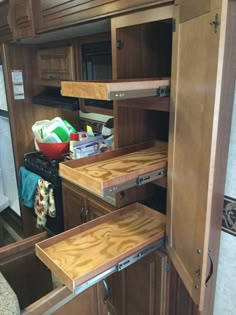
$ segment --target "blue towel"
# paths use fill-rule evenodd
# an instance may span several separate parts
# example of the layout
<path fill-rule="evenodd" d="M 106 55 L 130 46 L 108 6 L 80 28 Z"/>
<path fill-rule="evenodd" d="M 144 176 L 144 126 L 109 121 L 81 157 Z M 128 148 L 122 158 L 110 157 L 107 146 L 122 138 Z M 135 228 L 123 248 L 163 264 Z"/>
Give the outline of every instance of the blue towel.
<path fill-rule="evenodd" d="M 28 170 L 23 166 L 21 166 L 19 172 L 19 198 L 22 199 L 24 205 L 30 208 L 32 208 L 34 205 L 35 194 L 38 183 L 38 180 L 42 178 L 41 177 L 32 172 Z"/>

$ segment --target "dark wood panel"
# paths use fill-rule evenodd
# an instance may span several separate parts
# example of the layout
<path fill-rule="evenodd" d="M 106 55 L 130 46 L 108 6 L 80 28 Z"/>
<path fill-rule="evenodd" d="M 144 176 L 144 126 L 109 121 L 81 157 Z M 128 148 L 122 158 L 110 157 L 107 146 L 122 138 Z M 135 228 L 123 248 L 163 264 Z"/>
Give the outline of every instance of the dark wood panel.
<path fill-rule="evenodd" d="M 66 46 L 63 46 L 47 48 L 42 48 L 38 49 L 38 59 L 39 81 L 56 81 L 67 80 L 75 80 L 75 74 L 74 57 L 73 48 L 70 44 Z"/>
<path fill-rule="evenodd" d="M 9 2 L 7 1 L 2 2 L 4 3 L 0 3 L 0 42 L 4 42 L 9 41 L 13 38 L 12 33 L 12 29 L 11 18 L 9 8 Z"/>
<path fill-rule="evenodd" d="M 91 199 L 88 199 L 86 203 L 88 213 L 89 217 L 89 220 L 92 220 L 107 214 L 111 212 L 112 212 L 113 208 L 107 204 L 108 205 L 100 203 L 99 203 Z"/>
<path fill-rule="evenodd" d="M 48 29 L 53 29 L 72 24 L 76 24 L 90 20 L 97 19 L 102 17 L 111 16 L 123 12 L 128 11 L 139 8 L 148 7 L 169 2 L 171 1 L 166 0 L 160 0 L 156 1 L 152 0 L 136 0 L 132 1 L 120 0 L 97 0 L 83 1 L 75 0 L 71 1 L 59 0 L 53 3 L 48 0 L 37 0 L 37 3 L 35 0 L 35 7 L 36 11 L 40 13 L 37 25 L 37 31 L 40 32 L 44 31 Z"/>
<path fill-rule="evenodd" d="M 86 220 L 86 208 L 85 199 L 84 195 L 81 194 L 72 189 L 68 188 L 64 184 L 62 188 L 63 190 L 63 199 L 64 219 L 64 223 L 65 229 L 70 229 L 79 225 L 85 222 Z"/>
<path fill-rule="evenodd" d="M 14 39 L 19 39 L 34 36 L 34 19 L 32 7 L 32 1 L 30 0 L 23 0 L 19 1 L 15 0 L 10 0 L 11 10 L 11 16 L 13 28 L 13 31 Z"/>
<path fill-rule="evenodd" d="M 172 25 L 171 23 L 164 23 L 159 21 L 157 22 L 147 23 L 128 27 L 124 27 L 117 29 L 116 39 L 120 44 L 120 48 L 117 48 L 117 79 L 127 79 L 165 77 L 170 76 L 171 60 Z"/>
<path fill-rule="evenodd" d="M 169 292 L 169 315 L 199 315 L 198 309 L 194 304 L 185 287 L 174 267 L 171 265 L 170 283 Z"/>
<path fill-rule="evenodd" d="M 40 261 L 34 254 L 34 244 L 39 241 L 45 238 L 45 233 L 42 233 L 41 235 L 30 238 L 4 247 L 0 249 L 0 270 L 3 274 L 6 279 L 15 292 L 19 300 L 20 307 L 23 308 L 40 298 L 47 293 L 52 289 L 51 273 Z"/>

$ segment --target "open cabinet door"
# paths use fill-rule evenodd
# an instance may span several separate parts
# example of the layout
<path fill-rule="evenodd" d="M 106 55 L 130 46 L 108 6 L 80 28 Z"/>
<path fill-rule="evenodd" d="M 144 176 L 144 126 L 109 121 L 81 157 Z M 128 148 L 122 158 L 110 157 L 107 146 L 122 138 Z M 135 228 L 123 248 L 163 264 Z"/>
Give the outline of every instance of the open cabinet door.
<path fill-rule="evenodd" d="M 235 79 L 235 61 L 233 61 L 235 50 L 233 39 L 235 35 L 235 7 L 236 1 L 220 0 L 197 1 L 193 0 L 176 1 L 175 10 L 176 27 L 173 36 L 173 42 L 170 126 L 168 172 L 168 211 L 167 246 L 170 257 L 176 269 L 194 302 L 204 314 L 212 314 L 213 310 L 215 283 L 219 250 L 221 219 L 228 148 Z"/>

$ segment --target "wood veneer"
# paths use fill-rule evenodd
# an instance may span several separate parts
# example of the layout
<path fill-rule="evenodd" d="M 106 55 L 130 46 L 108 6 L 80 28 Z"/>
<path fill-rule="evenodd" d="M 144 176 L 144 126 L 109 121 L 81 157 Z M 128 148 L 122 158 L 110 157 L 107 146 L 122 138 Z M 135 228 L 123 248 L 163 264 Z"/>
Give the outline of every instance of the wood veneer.
<path fill-rule="evenodd" d="M 144 90 L 148 90 L 150 89 L 155 90 L 163 86 L 169 86 L 169 80 L 164 78 L 163 79 L 131 81 L 126 80 L 126 81 L 76 81 L 70 82 L 72 81 L 61 81 L 61 95 L 66 96 L 84 98 L 94 99 L 101 100 L 112 100 L 110 93 L 121 93 L 125 92 L 132 91 L 138 94 L 139 91 Z M 131 98 L 127 96 L 126 98 Z"/>
<path fill-rule="evenodd" d="M 156 142 L 156 145 L 136 152 L 125 154 L 125 149 L 121 150 L 116 150 L 110 154 L 112 158 L 107 159 L 105 154 L 103 160 L 103 154 L 100 155 L 100 161 L 96 161 L 93 163 L 87 163 L 87 165 L 83 165 L 83 161 L 77 160 L 73 163 L 67 162 L 60 164 L 60 175 L 64 178 L 79 185 L 84 188 L 98 195 L 103 196 L 103 190 L 112 186 L 124 183 L 130 180 L 135 179 L 140 175 L 166 167 L 167 163 L 167 155 L 166 144 L 163 142 Z M 120 153 L 124 151 L 124 154 Z"/>
<path fill-rule="evenodd" d="M 77 227 L 36 245 L 36 254 L 67 286 L 72 291 L 79 285 L 110 268 L 114 266 L 119 262 L 145 247 L 159 240 L 164 236 L 165 228 L 165 216 L 140 204 L 136 203 L 129 206 Z"/>

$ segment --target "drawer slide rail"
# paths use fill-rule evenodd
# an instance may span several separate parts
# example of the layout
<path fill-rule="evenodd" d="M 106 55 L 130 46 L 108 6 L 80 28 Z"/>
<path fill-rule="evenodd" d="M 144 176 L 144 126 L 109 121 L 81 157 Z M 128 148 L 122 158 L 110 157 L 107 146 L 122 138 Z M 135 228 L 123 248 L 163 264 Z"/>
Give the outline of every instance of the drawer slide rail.
<path fill-rule="evenodd" d="M 42 314 L 44 315 L 48 315 L 52 314 L 59 309 L 78 295 L 87 289 L 105 279 L 109 276 L 116 272 L 118 272 L 128 267 L 154 251 L 164 246 L 165 241 L 164 238 L 144 248 L 143 249 L 119 262 L 114 266 L 105 271 L 89 280 L 82 284 L 76 287 L 75 288 L 73 293 L 72 293 L 56 304 L 50 307 L 47 311 Z"/>

